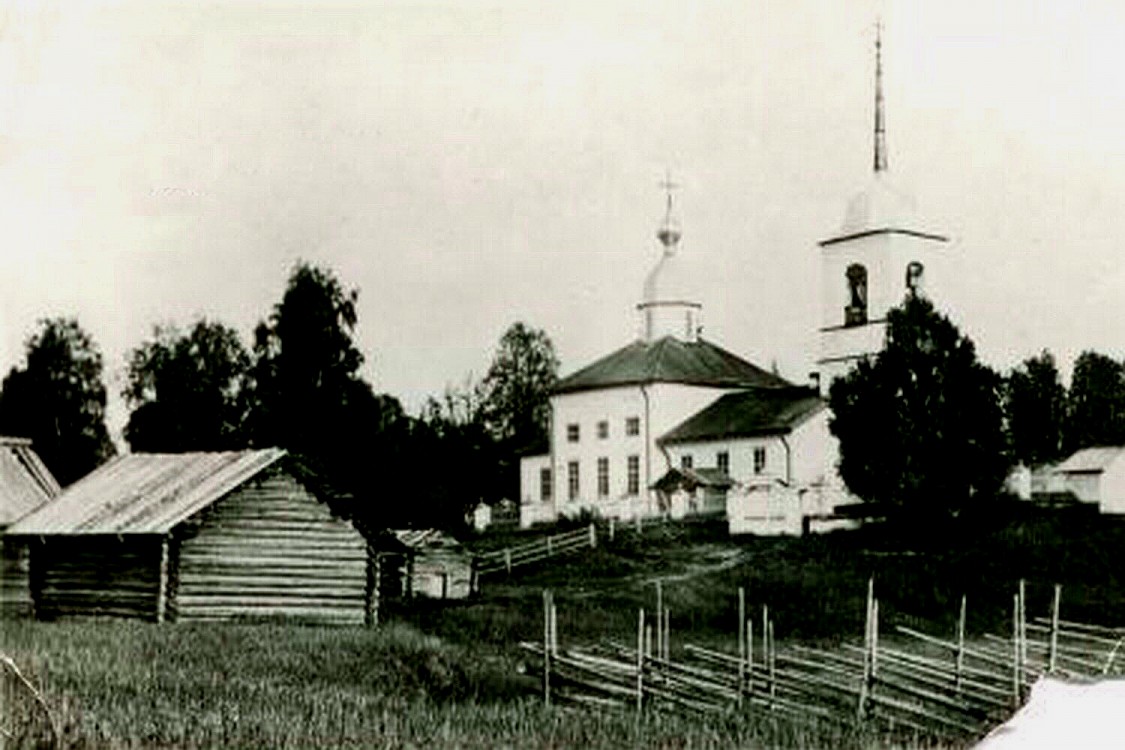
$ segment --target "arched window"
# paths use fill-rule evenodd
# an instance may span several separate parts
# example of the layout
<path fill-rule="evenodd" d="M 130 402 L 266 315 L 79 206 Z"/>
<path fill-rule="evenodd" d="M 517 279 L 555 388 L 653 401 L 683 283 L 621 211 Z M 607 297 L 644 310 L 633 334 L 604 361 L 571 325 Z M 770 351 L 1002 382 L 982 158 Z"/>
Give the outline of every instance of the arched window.
<path fill-rule="evenodd" d="M 909 296 L 917 296 L 921 294 L 923 290 L 923 283 L 924 267 L 922 263 L 917 261 L 911 261 L 907 266 L 906 270 L 905 283 Z"/>
<path fill-rule="evenodd" d="M 845 309 L 845 326 L 861 325 L 867 323 L 867 270 L 862 264 L 853 264 L 847 267 L 846 275 L 849 297 L 849 302 Z"/>

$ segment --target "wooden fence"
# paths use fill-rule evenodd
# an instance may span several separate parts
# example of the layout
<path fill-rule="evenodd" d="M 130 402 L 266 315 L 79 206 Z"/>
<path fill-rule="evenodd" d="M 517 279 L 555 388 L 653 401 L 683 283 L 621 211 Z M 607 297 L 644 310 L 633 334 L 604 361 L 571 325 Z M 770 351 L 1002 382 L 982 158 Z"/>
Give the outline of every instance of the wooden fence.
<path fill-rule="evenodd" d="M 886 730 L 930 737 L 977 735 L 1005 718 L 1026 699 L 1031 684 L 1044 673 L 1085 680 L 1102 675 L 1125 675 L 1125 628 L 1108 628 L 1065 621 L 1059 617 L 1061 587 L 1056 586 L 1050 616 L 1027 620 L 1023 581 L 1013 597 L 1012 632 L 1006 636 L 986 635 L 968 645 L 965 636 L 966 599 L 962 598 L 954 637 L 944 638 L 897 626 L 901 648 L 880 644 L 879 608 L 872 581 L 868 588 L 863 644 L 845 643 L 835 651 L 792 644 L 779 652 L 768 607 L 762 606 L 761 619 L 749 616 L 744 590 L 739 590 L 736 650 L 724 651 L 685 642 L 672 659 L 670 617 L 658 584 L 654 611 L 639 611 L 635 646 L 609 641 L 589 646 L 560 649 L 553 594 L 544 593 L 544 637 L 542 643 L 524 642 L 521 647 L 541 659 L 544 701 L 587 705 L 684 711 L 706 714 L 763 710 L 786 714 L 796 721 L 816 720 L 848 724 L 873 723 Z"/>
<path fill-rule="evenodd" d="M 475 556 L 476 576 L 481 576 L 498 572 L 511 573 L 514 568 L 539 562 L 554 557 L 596 547 L 598 539 L 597 526 L 592 523 L 586 527 L 548 536 L 523 544 L 509 547 Z"/>

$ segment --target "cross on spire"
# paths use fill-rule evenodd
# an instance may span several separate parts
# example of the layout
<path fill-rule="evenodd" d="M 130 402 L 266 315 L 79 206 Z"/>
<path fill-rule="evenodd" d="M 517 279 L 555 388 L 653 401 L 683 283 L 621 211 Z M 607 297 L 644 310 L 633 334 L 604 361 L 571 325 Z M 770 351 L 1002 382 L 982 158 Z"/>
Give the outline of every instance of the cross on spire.
<path fill-rule="evenodd" d="M 672 180 L 670 170 L 666 170 L 664 178 L 658 185 L 666 191 L 666 213 L 662 224 L 657 233 L 657 237 L 666 249 L 670 249 L 678 243 L 682 234 L 673 214 L 673 191 L 681 186 Z"/>
<path fill-rule="evenodd" d="M 879 173 L 887 170 L 887 155 L 884 114 L 883 79 L 881 48 L 881 42 L 882 22 L 879 18 L 876 23 L 876 38 L 875 42 L 876 52 L 874 136 L 874 172 Z"/>

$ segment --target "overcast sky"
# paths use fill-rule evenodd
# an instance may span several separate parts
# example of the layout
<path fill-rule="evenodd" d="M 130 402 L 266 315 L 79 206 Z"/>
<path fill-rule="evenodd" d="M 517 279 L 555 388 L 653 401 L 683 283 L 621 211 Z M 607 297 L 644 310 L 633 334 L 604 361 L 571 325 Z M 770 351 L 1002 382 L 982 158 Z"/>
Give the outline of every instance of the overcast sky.
<path fill-rule="evenodd" d="M 282 294 L 289 271 L 299 258 L 330 267 L 360 294 L 358 340 L 368 359 L 364 375 L 413 411 L 426 396 L 484 371 L 503 329 L 518 319 L 548 331 L 568 372 L 634 339 L 641 281 L 660 253 L 654 235 L 665 200 L 658 185 L 667 168 L 683 186 L 677 198 L 685 233 L 682 252 L 698 263 L 706 338 L 803 382 L 815 358 L 817 242 L 836 233 L 848 198 L 870 175 L 874 20 L 883 17 L 890 177 L 914 195 L 929 228 L 951 235 L 957 284 L 932 292 L 998 369 L 1049 347 L 1065 365 L 1085 347 L 1125 357 L 1125 9 L 1119 2 L 614 2 L 405 2 L 374 4 L 245 3 L 199 8 L 192 3 L 7 3 L 0 51 L 0 371 L 21 363 L 24 341 L 44 315 L 76 315 L 104 351 L 118 428 L 125 357 L 159 323 L 188 324 L 201 314 L 231 324 L 246 336 Z"/>

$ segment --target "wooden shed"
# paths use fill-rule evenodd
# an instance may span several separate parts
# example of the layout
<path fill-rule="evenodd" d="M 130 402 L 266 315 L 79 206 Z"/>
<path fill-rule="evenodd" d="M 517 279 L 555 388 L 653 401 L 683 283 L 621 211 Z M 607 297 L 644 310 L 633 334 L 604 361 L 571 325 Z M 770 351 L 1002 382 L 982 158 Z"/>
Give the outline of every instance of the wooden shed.
<path fill-rule="evenodd" d="M 10 528 L 9 534 L 28 539 L 31 555 L 31 593 L 38 618 L 104 615 L 140 618 L 159 622 L 278 617 L 333 624 L 363 624 L 375 621 L 378 595 L 366 540 L 350 523 L 339 518 L 298 480 L 283 449 L 228 452 L 124 455 L 110 461 Z"/>
<path fill-rule="evenodd" d="M 32 610 L 29 586 L 29 558 L 26 544 L 21 539 L 8 537 L 6 533 L 11 524 L 28 514 L 59 494 L 60 486 L 32 448 L 30 439 L 0 436 L 0 617 L 28 616 Z"/>
<path fill-rule="evenodd" d="M 473 594 L 477 589 L 471 553 L 456 539 L 436 529 L 394 530 L 393 535 L 409 552 L 403 559 L 402 578 L 405 598 L 422 597 L 436 599 L 464 599 Z"/>

